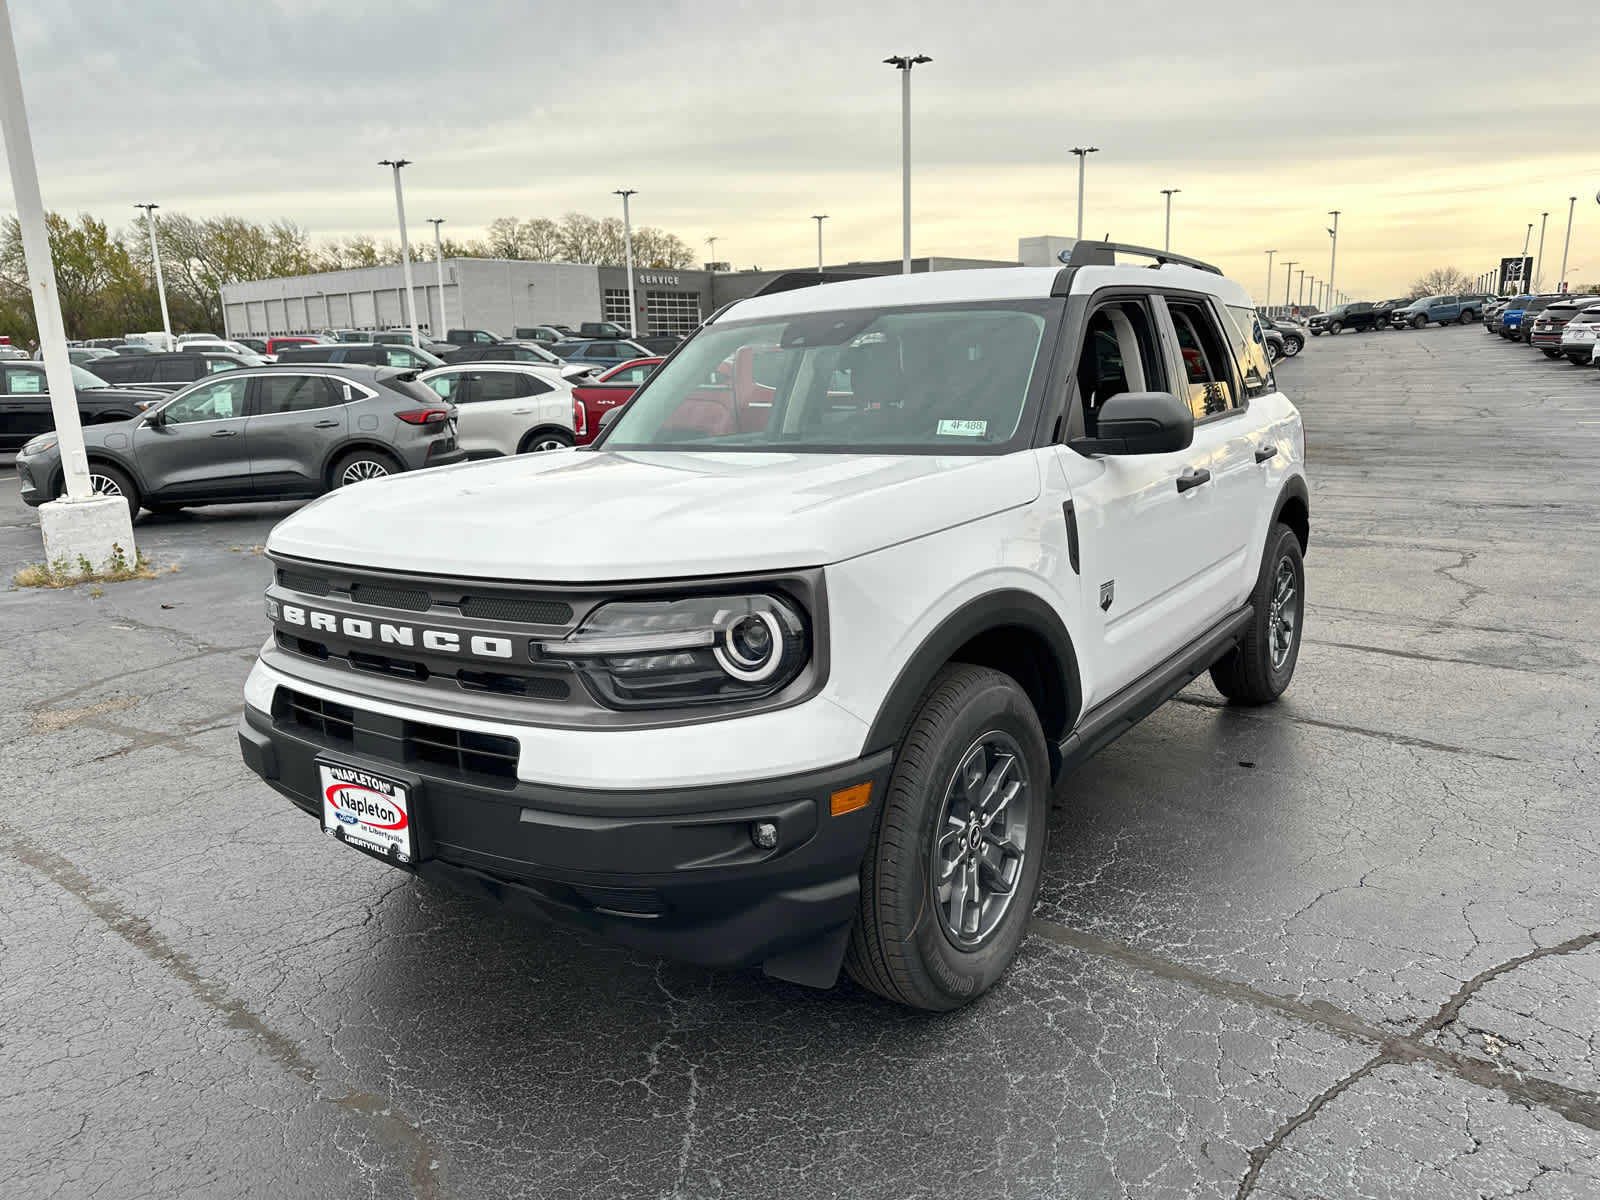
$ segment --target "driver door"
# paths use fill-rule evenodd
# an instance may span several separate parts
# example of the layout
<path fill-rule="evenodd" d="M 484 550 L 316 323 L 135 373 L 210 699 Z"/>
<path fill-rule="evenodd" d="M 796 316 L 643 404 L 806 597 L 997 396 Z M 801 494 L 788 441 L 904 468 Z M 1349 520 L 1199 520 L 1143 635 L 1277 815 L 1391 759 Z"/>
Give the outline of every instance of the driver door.
<path fill-rule="evenodd" d="M 243 498 L 253 493 L 246 435 L 246 396 L 252 379 L 230 374 L 192 388 L 175 398 L 138 425 L 134 433 L 134 455 L 148 499 L 168 503 Z"/>

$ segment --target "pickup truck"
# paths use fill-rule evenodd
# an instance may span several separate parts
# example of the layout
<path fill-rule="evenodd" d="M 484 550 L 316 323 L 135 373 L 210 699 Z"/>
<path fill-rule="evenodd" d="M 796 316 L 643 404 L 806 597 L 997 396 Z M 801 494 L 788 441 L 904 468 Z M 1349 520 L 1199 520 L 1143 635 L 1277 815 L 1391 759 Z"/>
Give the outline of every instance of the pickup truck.
<path fill-rule="evenodd" d="M 0 450 L 17 450 L 36 436 L 55 428 L 45 370 L 42 364 L 6 361 L 0 368 L 3 389 L 0 393 Z M 72 371 L 80 419 L 84 425 L 128 419 L 137 415 L 151 404 L 167 398 L 167 392 L 112 387 L 99 377 L 74 364 Z"/>
<path fill-rule="evenodd" d="M 1314 337 L 1326 332 L 1335 336 L 1346 329 L 1369 331 L 1376 329 L 1379 317 L 1375 305 L 1369 302 L 1351 302 L 1314 315 L 1310 318 L 1309 330 Z"/>
<path fill-rule="evenodd" d="M 476 329 L 449 329 L 444 337 L 446 342 L 457 346 L 488 344 L 494 344 L 504 340 L 498 335 L 488 330 Z"/>
<path fill-rule="evenodd" d="M 1389 311 L 1388 316 L 1390 325 L 1395 328 L 1420 328 L 1428 324 L 1469 323 L 1481 316 L 1490 298 L 1480 294 L 1466 295 L 1438 295 L 1423 297 Z"/>
<path fill-rule="evenodd" d="M 646 358 L 623 363 L 581 383 L 573 380 L 572 395 L 581 406 L 585 417 L 580 428 L 575 421 L 577 445 L 588 445 L 598 435 L 602 420 L 607 413 L 621 408 L 662 361 L 658 358 Z"/>

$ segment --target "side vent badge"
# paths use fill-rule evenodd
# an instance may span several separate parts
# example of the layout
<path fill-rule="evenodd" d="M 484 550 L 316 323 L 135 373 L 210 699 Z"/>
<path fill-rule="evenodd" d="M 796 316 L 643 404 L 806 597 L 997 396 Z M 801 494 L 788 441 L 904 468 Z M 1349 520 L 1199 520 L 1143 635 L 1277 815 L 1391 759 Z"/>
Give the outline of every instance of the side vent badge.
<path fill-rule="evenodd" d="M 1114 602 L 1114 580 L 1101 583 L 1099 592 L 1100 598 L 1099 605 L 1102 611 L 1108 611 Z"/>

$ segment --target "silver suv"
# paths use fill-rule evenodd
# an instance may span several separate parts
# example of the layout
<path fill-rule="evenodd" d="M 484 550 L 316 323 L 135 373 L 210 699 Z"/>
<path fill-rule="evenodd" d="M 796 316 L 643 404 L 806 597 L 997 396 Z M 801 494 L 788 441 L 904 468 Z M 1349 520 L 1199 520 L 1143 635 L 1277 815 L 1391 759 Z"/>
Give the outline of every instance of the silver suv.
<path fill-rule="evenodd" d="M 95 492 L 125 497 L 134 515 L 142 507 L 159 513 L 192 505 L 306 498 L 355 482 L 465 460 L 456 435 L 456 408 L 416 380 L 416 372 L 386 367 L 320 364 L 313 367 L 275 366 L 230 372 L 201 382 L 133 419 L 85 427 L 84 435 Z M 56 434 L 46 432 L 28 442 L 16 457 L 23 500 L 32 507 L 63 494 L 63 476 Z"/>

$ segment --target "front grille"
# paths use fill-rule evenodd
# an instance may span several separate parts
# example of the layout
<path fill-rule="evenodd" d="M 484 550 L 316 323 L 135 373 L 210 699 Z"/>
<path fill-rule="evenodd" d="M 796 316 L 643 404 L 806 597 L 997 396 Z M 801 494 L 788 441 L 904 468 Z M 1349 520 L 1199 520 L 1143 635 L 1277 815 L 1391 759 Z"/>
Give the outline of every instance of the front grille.
<path fill-rule="evenodd" d="M 301 572 L 281 569 L 278 573 L 279 582 L 283 586 L 302 593 L 319 596 L 328 596 L 330 589 L 330 584 L 326 578 Z"/>
<path fill-rule="evenodd" d="M 432 600 L 428 592 L 422 589 L 405 589 L 357 582 L 352 585 L 350 591 L 351 597 L 355 602 L 374 606 L 425 612 L 432 606 Z"/>
<path fill-rule="evenodd" d="M 273 705 L 273 718 L 279 725 L 298 728 L 371 757 L 405 767 L 426 764 L 449 771 L 484 786 L 505 787 L 515 783 L 520 744 L 513 738 L 384 716 L 280 686 Z"/>
<path fill-rule="evenodd" d="M 274 706 L 274 718 L 281 723 L 300 727 L 337 742 L 350 743 L 354 740 L 355 712 L 351 706 L 323 700 L 319 697 L 280 687 Z"/>
<path fill-rule="evenodd" d="M 573 611 L 570 605 L 557 601 L 535 600 L 490 596 L 469 596 L 461 599 L 460 608 L 463 617 L 545 625 L 564 626 L 572 620 Z"/>

